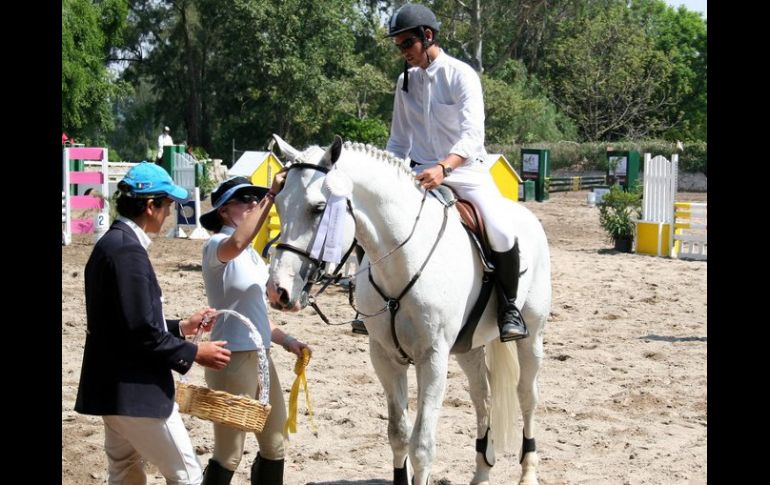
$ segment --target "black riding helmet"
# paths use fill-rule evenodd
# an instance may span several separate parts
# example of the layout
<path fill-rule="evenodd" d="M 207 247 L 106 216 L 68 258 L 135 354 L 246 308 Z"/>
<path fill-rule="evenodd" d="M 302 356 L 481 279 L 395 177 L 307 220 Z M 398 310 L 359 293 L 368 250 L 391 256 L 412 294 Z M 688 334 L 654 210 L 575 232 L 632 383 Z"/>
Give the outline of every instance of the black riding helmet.
<path fill-rule="evenodd" d="M 418 4 L 405 4 L 394 13 L 389 22 L 389 31 L 386 37 L 392 37 L 405 31 L 421 27 L 428 27 L 433 30 L 434 34 L 440 29 L 440 23 L 433 12 L 425 6 Z"/>
<path fill-rule="evenodd" d="M 440 27 L 440 23 L 433 12 L 428 8 L 419 4 L 405 4 L 394 13 L 389 22 L 389 31 L 386 37 L 392 37 L 406 31 L 416 29 L 424 47 L 426 48 L 434 42 Z M 404 92 L 408 92 L 408 70 L 409 66 L 406 61 L 404 64 L 404 80 L 401 88 Z M 429 43 L 426 38 L 424 29 L 427 27 L 433 31 L 433 41 Z M 428 63 L 432 62 L 430 55 L 426 53 L 428 59 Z"/>

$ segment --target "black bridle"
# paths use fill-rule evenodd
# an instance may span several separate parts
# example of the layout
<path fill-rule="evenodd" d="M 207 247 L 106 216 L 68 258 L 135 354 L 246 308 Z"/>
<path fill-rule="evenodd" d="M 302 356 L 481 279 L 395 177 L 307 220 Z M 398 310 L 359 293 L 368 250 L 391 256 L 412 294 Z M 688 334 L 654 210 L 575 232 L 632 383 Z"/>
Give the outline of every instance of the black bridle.
<path fill-rule="evenodd" d="M 354 236 L 354 238 L 351 245 L 344 255 L 332 274 L 318 291 L 314 295 L 310 295 L 310 290 L 314 284 L 321 283 L 327 275 L 326 270 L 326 262 L 312 257 L 309 251 L 286 243 L 280 243 L 276 245 L 276 251 L 283 250 L 294 253 L 306 259 L 310 262 L 310 268 L 308 278 L 300 296 L 300 303 L 303 308 L 309 304 L 327 325 L 333 325 L 316 304 L 315 297 L 323 293 L 330 284 L 338 282 L 341 276 L 342 269 L 358 243 Z M 290 165 L 283 170 L 287 171 L 297 169 L 301 170 L 306 169 L 315 170 L 328 175 L 329 170 L 328 168 L 304 162 L 298 162 Z M 347 207 L 348 211 L 355 220 L 353 213 L 352 206 L 349 199 L 347 199 Z M 350 322 L 343 322 L 338 325 Z"/>
<path fill-rule="evenodd" d="M 396 298 L 388 297 L 374 281 L 371 272 L 371 267 L 380 262 L 402 247 L 410 240 L 414 233 L 425 203 L 428 192 L 426 189 L 423 195 L 419 210 L 410 233 L 406 239 L 375 262 L 371 262 L 367 268 L 369 280 L 373 287 L 385 302 L 384 308 L 373 314 L 369 315 L 357 309 L 353 300 L 353 282 L 349 283 L 349 302 L 351 306 L 357 313 L 356 318 L 360 315 L 367 317 L 372 317 L 388 311 L 390 312 L 391 333 L 395 346 L 399 353 L 404 364 L 414 364 L 413 360 L 402 348 L 396 333 L 395 324 L 396 315 L 400 307 L 400 301 L 416 283 L 430 260 L 442 237 L 447 226 L 449 205 L 444 205 L 442 224 L 435 240 L 424 262 Z M 302 293 L 306 295 L 307 301 L 316 312 L 326 324 L 333 325 L 321 311 L 315 301 L 315 297 L 319 295 L 333 282 L 339 280 L 341 269 L 357 244 L 355 237 L 350 247 L 332 275 L 315 295 L 308 295 L 309 291 L 313 284 L 322 280 L 324 275 L 325 262 L 320 261 L 310 255 L 309 251 L 284 243 L 276 244 L 276 250 L 287 250 L 305 258 L 310 261 L 312 270 Z M 300 161 L 289 166 L 284 170 L 299 169 L 312 169 L 328 174 L 329 169 Z M 350 199 L 346 199 L 348 210 L 355 221 L 355 217 Z M 343 322 L 337 325 L 343 324 L 352 322 Z M 356 274 L 364 271 L 360 269 Z"/>

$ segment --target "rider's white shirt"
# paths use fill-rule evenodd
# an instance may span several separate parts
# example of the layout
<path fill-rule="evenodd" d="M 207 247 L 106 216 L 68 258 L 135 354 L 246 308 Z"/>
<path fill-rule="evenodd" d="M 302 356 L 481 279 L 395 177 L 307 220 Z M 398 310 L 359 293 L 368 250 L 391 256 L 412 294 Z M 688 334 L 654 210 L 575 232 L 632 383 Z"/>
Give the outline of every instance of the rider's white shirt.
<path fill-rule="evenodd" d="M 396 88 L 392 126 L 386 149 L 401 158 L 408 158 L 420 164 L 433 164 L 446 158 L 451 152 L 468 159 L 465 166 L 475 166 L 487 156 L 484 147 L 484 104 L 481 84 L 477 73 L 467 64 L 452 57 L 440 50 L 440 53 L 426 69 L 415 67 L 409 69 L 409 92 L 405 93 L 401 88 L 403 81 L 403 74 L 399 77 Z"/>

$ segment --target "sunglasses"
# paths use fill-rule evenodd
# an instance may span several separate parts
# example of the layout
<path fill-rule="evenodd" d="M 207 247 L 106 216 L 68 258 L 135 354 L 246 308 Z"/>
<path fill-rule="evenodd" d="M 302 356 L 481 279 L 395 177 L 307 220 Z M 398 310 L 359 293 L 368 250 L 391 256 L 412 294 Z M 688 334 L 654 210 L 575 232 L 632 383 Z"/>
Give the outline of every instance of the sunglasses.
<path fill-rule="evenodd" d="M 413 36 L 409 38 L 400 43 L 395 43 L 394 45 L 402 51 L 408 50 L 410 48 L 419 40 L 419 36 Z"/>
<path fill-rule="evenodd" d="M 243 194 L 239 194 L 233 197 L 228 203 L 236 202 L 240 202 L 248 204 L 252 202 L 257 202 L 260 200 L 258 196 L 254 194 L 245 193 Z"/>

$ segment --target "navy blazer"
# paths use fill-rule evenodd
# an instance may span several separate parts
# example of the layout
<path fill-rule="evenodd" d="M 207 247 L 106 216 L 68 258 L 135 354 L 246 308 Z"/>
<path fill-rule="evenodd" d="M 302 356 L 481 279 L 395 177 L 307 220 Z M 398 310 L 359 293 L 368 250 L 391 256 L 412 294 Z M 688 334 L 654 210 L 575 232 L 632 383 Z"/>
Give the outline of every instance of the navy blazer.
<path fill-rule="evenodd" d="M 75 410 L 82 414 L 167 418 L 172 412 L 175 392 L 172 369 L 184 374 L 192 367 L 198 346 L 184 340 L 179 333 L 179 320 L 167 320 L 168 331 L 164 327 L 160 287 L 146 251 L 140 243 L 135 232 L 125 223 L 116 221 L 94 247 L 85 269 L 85 287 L 87 322 L 87 333 Z"/>

